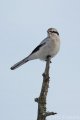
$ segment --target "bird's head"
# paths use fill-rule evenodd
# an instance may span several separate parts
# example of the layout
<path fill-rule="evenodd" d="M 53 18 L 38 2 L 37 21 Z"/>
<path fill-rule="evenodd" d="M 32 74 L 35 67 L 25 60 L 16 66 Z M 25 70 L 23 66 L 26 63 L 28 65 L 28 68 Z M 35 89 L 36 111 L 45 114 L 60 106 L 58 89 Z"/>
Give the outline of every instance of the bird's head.
<path fill-rule="evenodd" d="M 54 28 L 50 28 L 47 30 L 48 36 L 51 36 L 55 35 L 59 36 L 59 35 L 58 31 Z"/>

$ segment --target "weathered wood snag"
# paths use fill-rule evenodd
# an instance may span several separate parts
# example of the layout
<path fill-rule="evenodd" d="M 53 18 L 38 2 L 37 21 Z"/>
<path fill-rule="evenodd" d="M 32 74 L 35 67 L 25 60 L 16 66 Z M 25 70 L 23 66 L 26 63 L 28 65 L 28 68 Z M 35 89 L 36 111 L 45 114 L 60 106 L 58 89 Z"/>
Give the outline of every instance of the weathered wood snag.
<path fill-rule="evenodd" d="M 39 103 L 38 104 L 38 114 L 37 112 L 38 116 L 37 114 L 37 120 L 46 120 L 47 115 L 48 116 L 57 114 L 58 113 L 51 112 L 47 112 L 46 103 L 46 101 L 48 92 L 50 77 L 49 76 L 50 62 L 50 56 L 47 57 L 47 58 L 45 70 L 43 74 L 43 81 L 41 90 L 40 95 L 38 98 L 35 98 L 35 102 Z"/>

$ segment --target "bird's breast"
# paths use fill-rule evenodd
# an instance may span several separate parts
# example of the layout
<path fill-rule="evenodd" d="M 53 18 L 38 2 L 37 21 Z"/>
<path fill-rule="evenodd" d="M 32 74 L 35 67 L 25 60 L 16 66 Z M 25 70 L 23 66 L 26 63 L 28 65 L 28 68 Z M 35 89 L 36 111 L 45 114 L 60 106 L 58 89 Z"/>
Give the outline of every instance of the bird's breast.
<path fill-rule="evenodd" d="M 49 42 L 51 42 L 50 45 L 50 49 L 52 57 L 57 54 L 60 48 L 60 39 L 58 38 L 54 39 L 53 39 Z"/>

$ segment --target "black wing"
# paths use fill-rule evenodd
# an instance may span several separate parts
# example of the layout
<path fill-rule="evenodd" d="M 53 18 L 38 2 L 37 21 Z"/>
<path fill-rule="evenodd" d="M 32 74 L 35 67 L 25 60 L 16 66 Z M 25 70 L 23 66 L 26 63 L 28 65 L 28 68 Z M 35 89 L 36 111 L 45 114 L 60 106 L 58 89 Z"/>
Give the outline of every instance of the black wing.
<path fill-rule="evenodd" d="M 39 45 L 32 51 L 31 55 L 32 54 L 38 51 L 45 43 Z"/>

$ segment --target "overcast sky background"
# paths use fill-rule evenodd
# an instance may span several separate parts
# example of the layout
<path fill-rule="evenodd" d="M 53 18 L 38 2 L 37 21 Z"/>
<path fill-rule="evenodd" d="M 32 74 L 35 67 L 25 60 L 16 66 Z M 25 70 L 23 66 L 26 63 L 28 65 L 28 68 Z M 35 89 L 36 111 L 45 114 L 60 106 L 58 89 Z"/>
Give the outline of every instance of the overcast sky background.
<path fill-rule="evenodd" d="M 36 120 L 37 116 L 37 103 L 34 102 L 34 98 L 38 97 L 40 92 L 42 81 L 42 74 L 44 70 L 45 66 L 45 62 L 40 61 L 38 60 L 32 61 L 25 65 L 14 71 L 10 70 L 11 65 L 12 65 L 25 57 L 45 38 L 47 34 L 46 32 L 49 27 L 53 27 L 57 28 L 60 34 L 61 40 L 61 48 L 59 53 L 52 61 L 51 67 L 50 70 L 50 86 L 48 95 L 47 104 L 48 111 L 53 111 L 58 113 L 58 115 L 48 117 L 47 120 L 80 120 L 80 0 L 2 0 L 0 3 L 0 59 L 0 120 Z"/>

